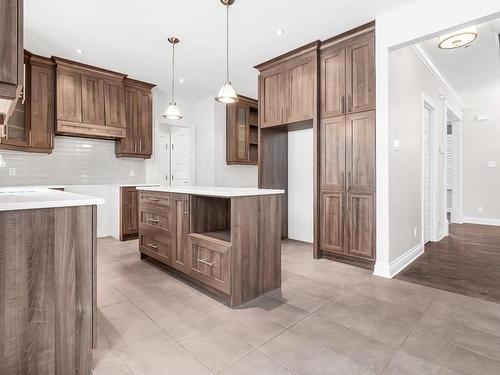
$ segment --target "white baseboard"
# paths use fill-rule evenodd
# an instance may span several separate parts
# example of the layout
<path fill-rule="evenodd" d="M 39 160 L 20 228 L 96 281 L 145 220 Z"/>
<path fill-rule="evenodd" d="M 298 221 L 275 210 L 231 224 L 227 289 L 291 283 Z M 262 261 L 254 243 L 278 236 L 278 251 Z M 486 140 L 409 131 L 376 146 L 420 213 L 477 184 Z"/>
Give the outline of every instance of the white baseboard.
<path fill-rule="evenodd" d="M 500 226 L 500 219 L 494 218 L 473 217 L 469 216 L 464 216 L 463 219 L 463 223 L 477 224 L 484 225 Z"/>
<path fill-rule="evenodd" d="M 388 278 L 392 278 L 395 276 L 410 264 L 421 255 L 424 253 L 424 247 L 422 243 L 420 243 L 413 248 L 407 251 L 391 262 L 389 263 L 384 263 L 376 262 L 373 274 L 377 276 Z"/>
<path fill-rule="evenodd" d="M 462 224 L 463 222 L 463 213 L 458 211 L 452 211 L 451 214 L 451 223 Z"/>

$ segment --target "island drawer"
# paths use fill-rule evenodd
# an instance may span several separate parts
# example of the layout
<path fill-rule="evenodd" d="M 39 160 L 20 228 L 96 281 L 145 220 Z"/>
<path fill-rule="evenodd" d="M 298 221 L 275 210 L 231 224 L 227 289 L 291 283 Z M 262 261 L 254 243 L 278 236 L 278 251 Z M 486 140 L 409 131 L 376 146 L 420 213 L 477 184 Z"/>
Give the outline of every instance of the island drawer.
<path fill-rule="evenodd" d="M 230 257 L 231 243 L 229 242 L 195 233 L 189 234 L 189 244 L 191 264 L 190 271 L 190 275 L 210 286 L 230 295 Z"/>
<path fill-rule="evenodd" d="M 155 258 L 160 261 L 164 263 L 169 264 L 171 256 L 171 241 L 169 238 L 150 232 L 146 230 L 141 230 L 139 237 L 139 243 L 140 251 Z"/>
<path fill-rule="evenodd" d="M 169 210 L 154 208 L 147 205 L 140 205 L 139 210 L 139 226 L 141 229 L 145 229 L 151 232 L 171 238 L 171 211 Z"/>
<path fill-rule="evenodd" d="M 144 204 L 151 205 L 158 208 L 171 208 L 171 193 L 165 193 L 149 191 L 139 191 L 139 203 Z"/>

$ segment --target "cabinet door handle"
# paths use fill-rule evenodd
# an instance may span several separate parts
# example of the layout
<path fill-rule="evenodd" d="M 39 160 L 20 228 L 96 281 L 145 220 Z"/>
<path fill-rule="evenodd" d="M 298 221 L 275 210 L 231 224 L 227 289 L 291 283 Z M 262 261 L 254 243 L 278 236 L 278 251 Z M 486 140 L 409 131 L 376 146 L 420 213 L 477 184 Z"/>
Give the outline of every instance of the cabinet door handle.
<path fill-rule="evenodd" d="M 352 176 L 350 171 L 348 172 L 347 173 L 347 189 L 345 190 L 351 190 L 352 180 Z"/>
<path fill-rule="evenodd" d="M 22 96 L 22 104 L 25 104 L 26 98 L 26 64 L 23 64 L 23 79 Z"/>
<path fill-rule="evenodd" d="M 139 152 L 142 152 L 142 142 L 140 139 L 139 144 Z"/>
<path fill-rule="evenodd" d="M 147 246 L 151 248 L 156 250 L 157 248 L 158 250 L 158 246 L 150 243 L 148 243 Z"/>
<path fill-rule="evenodd" d="M 349 211 L 349 194 L 350 193 L 346 192 L 346 211 Z"/>
<path fill-rule="evenodd" d="M 151 197 L 146 197 L 147 200 L 156 202 L 159 201 L 159 198 Z"/>
<path fill-rule="evenodd" d="M 32 132 L 30 129 L 29 134 L 29 145 L 31 148 L 32 144 Z"/>
<path fill-rule="evenodd" d="M 159 220 L 157 219 L 147 219 L 149 222 L 157 224 L 159 223 Z"/>
<path fill-rule="evenodd" d="M 341 186 L 342 190 L 345 190 L 345 173 L 343 172 L 341 172 L 340 178 L 341 182 Z"/>
<path fill-rule="evenodd" d="M 215 266 L 215 262 L 212 263 L 207 261 L 208 260 L 202 259 L 197 259 L 198 261 L 199 262 L 206 265 L 210 267 L 214 267 Z"/>
<path fill-rule="evenodd" d="M 348 110 L 348 112 L 351 112 L 352 108 L 352 97 L 350 93 L 348 96 L 347 104 Z"/>
<path fill-rule="evenodd" d="M 345 96 L 343 94 L 341 97 L 341 113 L 344 114 L 345 114 L 346 110 Z"/>
<path fill-rule="evenodd" d="M 187 216 L 189 213 L 188 205 L 189 203 L 189 197 L 190 196 L 186 195 L 183 197 L 184 205 L 184 214 Z"/>

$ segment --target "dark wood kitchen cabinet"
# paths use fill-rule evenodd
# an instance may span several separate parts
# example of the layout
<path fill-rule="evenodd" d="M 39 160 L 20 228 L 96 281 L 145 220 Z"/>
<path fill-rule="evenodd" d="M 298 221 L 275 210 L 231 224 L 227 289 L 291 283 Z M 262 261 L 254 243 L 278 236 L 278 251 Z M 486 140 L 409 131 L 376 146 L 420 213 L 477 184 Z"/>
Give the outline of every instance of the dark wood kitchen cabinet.
<path fill-rule="evenodd" d="M 127 78 L 124 82 L 125 86 L 124 94 L 125 110 L 126 137 L 116 141 L 115 146 L 115 153 L 117 157 L 151 158 L 152 152 L 153 125 L 152 104 L 152 89 L 155 85 Z"/>
<path fill-rule="evenodd" d="M 126 137 L 124 79 L 126 75 L 56 57 L 52 57 L 56 65 L 56 87 L 57 109 L 56 134 L 85 137 L 111 139 Z"/>
<path fill-rule="evenodd" d="M 136 187 L 121 187 L 120 190 L 120 240 L 123 241 L 137 238 L 139 230 L 139 211 L 138 192 Z"/>
<path fill-rule="evenodd" d="M 0 100 L 5 101 L 4 112 L 0 116 L 0 125 L 7 123 L 13 111 L 24 84 L 24 68 L 23 25 L 23 0 L 1 0 L 0 5 Z"/>
<path fill-rule="evenodd" d="M 375 60 L 374 51 L 375 47 L 374 32 L 370 32 L 339 43 L 333 43 L 331 47 L 327 45 L 320 53 L 320 86 L 321 90 L 320 113 L 321 118 L 333 117 L 345 114 L 371 110 L 375 109 Z"/>
<path fill-rule="evenodd" d="M 174 239 L 173 252 L 170 266 L 184 273 L 189 273 L 190 267 L 189 239 L 190 227 L 190 196 L 186 194 L 172 194 L 172 212 Z"/>
<path fill-rule="evenodd" d="M 259 104 L 260 126 L 264 128 L 312 120 L 315 114 L 317 70 L 317 41 L 297 51 L 293 51 L 256 67 L 260 71 L 259 80 Z"/>
<path fill-rule="evenodd" d="M 227 164 L 251 165 L 256 165 L 258 161 L 258 104 L 256 100 L 239 95 L 239 102 L 232 105 L 226 106 L 226 160 Z"/>
<path fill-rule="evenodd" d="M 24 90 L 21 97 L 18 101 L 9 122 L 6 133 L 6 137 L 0 140 L 0 148 L 31 152 L 47 153 L 51 153 L 54 147 L 53 143 L 55 118 L 55 70 L 53 62 L 49 59 L 40 56 L 34 55 L 26 51 L 24 57 L 26 75 L 25 80 Z"/>

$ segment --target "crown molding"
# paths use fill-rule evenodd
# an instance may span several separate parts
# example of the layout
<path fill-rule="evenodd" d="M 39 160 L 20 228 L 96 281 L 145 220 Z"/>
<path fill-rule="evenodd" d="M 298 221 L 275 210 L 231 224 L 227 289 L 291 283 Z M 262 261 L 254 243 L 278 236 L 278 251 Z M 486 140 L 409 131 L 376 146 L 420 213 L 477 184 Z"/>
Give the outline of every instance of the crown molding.
<path fill-rule="evenodd" d="M 455 100 L 457 101 L 461 108 L 464 108 L 465 106 L 462 100 L 448 80 L 442 72 L 441 72 L 432 59 L 427 53 L 420 43 L 418 43 L 411 46 L 411 47 L 416 54 L 428 69 L 442 85 L 446 87 L 450 92 Z"/>

